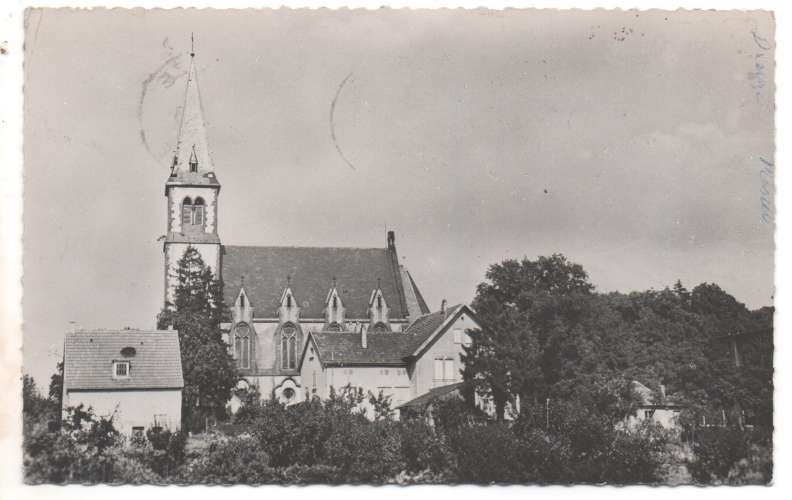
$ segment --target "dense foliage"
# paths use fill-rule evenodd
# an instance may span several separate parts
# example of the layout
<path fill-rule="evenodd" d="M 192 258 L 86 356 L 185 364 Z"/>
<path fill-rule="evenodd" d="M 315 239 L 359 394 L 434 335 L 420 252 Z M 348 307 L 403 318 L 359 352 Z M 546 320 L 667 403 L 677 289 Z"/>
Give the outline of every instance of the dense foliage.
<path fill-rule="evenodd" d="M 182 427 L 189 430 L 204 429 L 207 419 L 224 418 L 227 401 L 237 380 L 236 366 L 223 340 L 219 324 L 227 318 L 227 312 L 223 297 L 223 283 L 215 277 L 210 267 L 206 266 L 199 252 L 194 247 L 188 247 L 178 262 L 175 272 L 176 284 L 173 303 L 167 304 L 158 317 L 158 329 L 173 328 L 179 332 L 182 368 L 185 382 L 182 397 Z"/>
<path fill-rule="evenodd" d="M 490 267 L 484 283 L 479 285 L 473 305 L 486 329 L 472 332 L 473 344 L 466 354 L 466 377 L 476 391 L 493 399 L 501 419 L 505 403 L 519 397 L 523 406 L 545 406 L 548 399 L 552 402 L 577 400 L 614 381 L 636 380 L 656 390 L 662 385 L 681 403 L 690 408 L 692 422 L 702 415 L 717 415 L 722 424 L 737 425 L 744 421 L 743 412 L 754 423 L 768 429 L 772 427 L 772 342 L 762 343 L 762 332 L 772 331 L 772 309 L 749 310 L 716 285 L 704 283 L 689 291 L 678 281 L 672 289 L 642 292 L 598 294 L 589 282 L 585 270 L 560 255 L 536 259 L 508 260 Z M 755 334 L 756 340 L 741 341 L 742 365 L 735 367 L 729 342 L 724 336 L 741 333 Z M 615 406 L 606 405 L 601 410 L 619 418 L 632 410 L 622 402 Z"/>

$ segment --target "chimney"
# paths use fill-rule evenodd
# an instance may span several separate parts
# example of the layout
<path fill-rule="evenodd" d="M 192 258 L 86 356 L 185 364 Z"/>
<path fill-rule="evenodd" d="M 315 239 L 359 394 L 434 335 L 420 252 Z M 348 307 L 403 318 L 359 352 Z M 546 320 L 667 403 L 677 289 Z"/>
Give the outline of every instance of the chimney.
<path fill-rule="evenodd" d="M 664 384 L 660 384 L 659 387 L 661 398 L 662 401 L 660 402 L 665 402 L 666 398 L 666 387 Z"/>
<path fill-rule="evenodd" d="M 361 329 L 361 345 L 363 349 L 367 349 L 367 334 L 368 324 L 363 323 Z"/>
<path fill-rule="evenodd" d="M 443 299 L 441 303 L 441 308 L 440 310 L 445 316 L 447 303 L 446 299 Z"/>
<path fill-rule="evenodd" d="M 387 248 L 390 249 L 394 249 L 395 247 L 395 232 L 393 231 L 388 231 L 387 234 Z"/>

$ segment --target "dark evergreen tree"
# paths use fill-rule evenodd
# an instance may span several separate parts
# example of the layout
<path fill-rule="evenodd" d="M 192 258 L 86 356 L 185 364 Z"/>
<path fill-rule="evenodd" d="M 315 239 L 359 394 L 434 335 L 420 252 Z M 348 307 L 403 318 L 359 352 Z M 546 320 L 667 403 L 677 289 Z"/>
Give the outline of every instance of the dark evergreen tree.
<path fill-rule="evenodd" d="M 234 362 L 222 337 L 220 325 L 227 317 L 227 310 L 223 300 L 223 284 L 204 263 L 199 252 L 190 245 L 178 263 L 175 271 L 177 282 L 174 293 L 174 303 L 167 303 L 158 317 L 158 328 L 163 329 L 172 327 L 179 332 L 182 367 L 185 383 L 182 400 L 182 425 L 184 429 L 194 430 L 201 429 L 207 417 L 220 418 L 225 417 L 225 408 L 238 378 Z"/>

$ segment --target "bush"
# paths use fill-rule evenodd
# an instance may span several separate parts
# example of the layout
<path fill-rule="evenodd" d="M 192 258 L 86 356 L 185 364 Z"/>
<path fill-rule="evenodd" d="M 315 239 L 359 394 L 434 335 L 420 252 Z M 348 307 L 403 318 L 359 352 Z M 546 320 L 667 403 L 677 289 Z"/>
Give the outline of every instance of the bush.
<path fill-rule="evenodd" d="M 739 429 L 739 428 L 703 428 L 696 432 L 693 447 L 694 458 L 687 464 L 693 477 L 697 482 L 709 484 L 741 484 L 745 483 L 766 484 L 771 480 L 772 462 L 768 437 Z"/>
<path fill-rule="evenodd" d="M 274 482 L 278 482 L 278 476 L 276 471 L 269 467 L 269 457 L 260 447 L 256 439 L 249 436 L 241 436 L 232 438 L 220 437 L 214 439 L 202 454 L 185 466 L 179 479 L 186 483 L 237 484 L 262 484 Z"/>
<path fill-rule="evenodd" d="M 435 430 L 422 420 L 403 422 L 398 426 L 402 458 L 406 472 L 413 474 L 426 471 L 437 473 L 447 473 L 451 467 L 451 460 L 450 451 Z"/>

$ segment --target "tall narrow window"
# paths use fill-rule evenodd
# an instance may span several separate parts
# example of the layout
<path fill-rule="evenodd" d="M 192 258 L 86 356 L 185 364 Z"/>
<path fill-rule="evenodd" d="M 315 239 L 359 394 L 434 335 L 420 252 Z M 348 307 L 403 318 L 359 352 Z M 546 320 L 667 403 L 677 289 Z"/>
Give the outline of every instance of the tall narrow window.
<path fill-rule="evenodd" d="M 182 224 L 187 225 L 192 224 L 192 201 L 189 197 L 185 197 L 182 203 Z"/>
<path fill-rule="evenodd" d="M 296 328 L 290 324 L 283 327 L 281 335 L 281 365 L 282 369 L 295 369 L 296 367 L 297 334 Z"/>
<path fill-rule="evenodd" d="M 293 336 L 289 338 L 289 369 L 296 369 L 296 338 Z"/>
<path fill-rule="evenodd" d="M 237 366 L 240 368 L 246 369 L 250 367 L 250 328 L 246 323 L 240 323 L 235 330 L 235 357 L 237 362 Z"/>
<path fill-rule="evenodd" d="M 204 200 L 198 196 L 195 201 L 193 208 L 193 225 L 204 225 Z"/>

